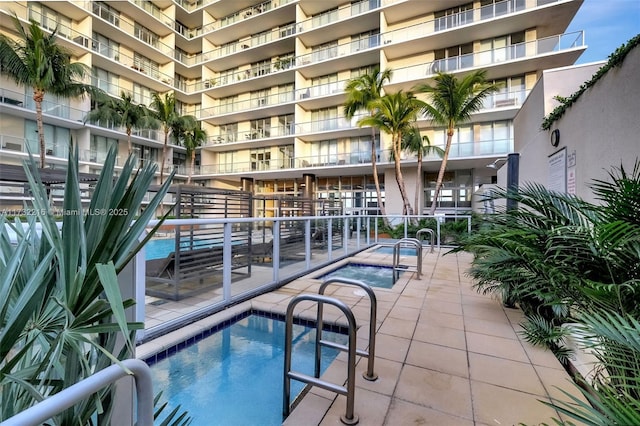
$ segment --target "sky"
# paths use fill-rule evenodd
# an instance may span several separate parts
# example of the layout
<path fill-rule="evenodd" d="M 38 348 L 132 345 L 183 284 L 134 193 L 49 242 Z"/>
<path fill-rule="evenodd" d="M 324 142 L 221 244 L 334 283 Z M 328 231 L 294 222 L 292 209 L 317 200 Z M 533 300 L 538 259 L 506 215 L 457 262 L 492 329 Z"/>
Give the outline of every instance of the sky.
<path fill-rule="evenodd" d="M 577 64 L 606 60 L 612 52 L 640 32 L 640 0 L 585 0 L 565 33 L 584 30 L 585 42 L 588 47 L 578 60 Z"/>

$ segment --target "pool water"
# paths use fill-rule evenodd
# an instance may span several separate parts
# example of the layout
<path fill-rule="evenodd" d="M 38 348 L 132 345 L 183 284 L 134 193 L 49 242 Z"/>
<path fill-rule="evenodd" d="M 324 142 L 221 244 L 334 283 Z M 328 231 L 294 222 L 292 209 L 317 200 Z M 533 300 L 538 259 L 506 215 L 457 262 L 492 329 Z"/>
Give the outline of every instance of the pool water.
<path fill-rule="evenodd" d="M 175 252 L 175 238 L 170 238 L 168 239 L 152 239 L 145 244 L 145 260 L 163 259 L 173 252 Z M 190 240 L 185 240 L 180 243 L 181 251 L 191 249 L 199 249 L 222 246 L 223 240 L 219 239 L 199 239 L 193 241 L 193 247 L 190 247 Z M 232 244 L 238 244 L 241 242 L 232 242 Z"/>
<path fill-rule="evenodd" d="M 156 363 L 151 365 L 154 392 L 163 391 L 163 399 L 168 400 L 167 413 L 179 404 L 190 413 L 193 425 L 273 426 L 282 424 L 282 405 L 285 322 L 253 314 L 234 323 Z M 314 363 L 315 329 L 294 324 L 292 362 L 292 370 L 313 375 Z M 322 372 L 338 354 L 338 350 L 322 347 Z M 346 343 L 347 337 L 341 334 L 326 331 L 322 333 L 324 339 Z M 304 387 L 303 383 L 291 380 L 291 395 L 298 395 Z"/>
<path fill-rule="evenodd" d="M 382 246 L 375 249 L 374 252 L 378 254 L 393 254 L 394 248 L 395 247 L 387 246 Z M 400 255 L 403 256 L 416 256 L 416 249 L 414 248 L 402 248 L 401 246 L 400 251 Z"/>
<path fill-rule="evenodd" d="M 398 276 L 394 274 L 393 267 L 384 266 L 370 265 L 354 263 L 348 263 L 328 273 L 316 278 L 324 280 L 331 277 L 338 277 L 359 280 L 372 287 L 387 288 L 392 288 Z"/>

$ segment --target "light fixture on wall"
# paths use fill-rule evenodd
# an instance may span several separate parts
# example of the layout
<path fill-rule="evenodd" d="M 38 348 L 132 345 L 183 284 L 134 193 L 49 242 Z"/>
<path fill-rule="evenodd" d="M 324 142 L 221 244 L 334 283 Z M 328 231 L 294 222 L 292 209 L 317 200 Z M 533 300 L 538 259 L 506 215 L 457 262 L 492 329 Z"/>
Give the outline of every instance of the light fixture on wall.
<path fill-rule="evenodd" d="M 557 147 L 559 145 L 560 139 L 560 133 L 559 129 L 554 129 L 556 130 L 553 130 L 550 136 L 550 142 L 553 147 Z"/>
<path fill-rule="evenodd" d="M 503 158 L 499 158 L 490 164 L 486 165 L 487 168 L 490 168 L 496 170 L 499 168 L 498 165 L 499 162 L 506 162 L 507 160 L 507 158 L 505 157 Z"/>

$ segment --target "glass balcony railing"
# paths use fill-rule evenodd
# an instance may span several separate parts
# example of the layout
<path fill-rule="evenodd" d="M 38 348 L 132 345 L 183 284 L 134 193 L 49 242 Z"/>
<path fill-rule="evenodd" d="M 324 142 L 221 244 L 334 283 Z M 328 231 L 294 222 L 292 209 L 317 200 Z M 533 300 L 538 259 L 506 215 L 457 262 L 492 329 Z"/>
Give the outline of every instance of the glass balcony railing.
<path fill-rule="evenodd" d="M 282 126 L 267 128 L 247 130 L 248 131 L 241 131 L 234 133 L 227 133 L 209 137 L 207 144 L 208 146 L 215 145 L 239 142 L 256 140 L 260 139 L 279 138 L 295 135 L 295 128 L 293 124 L 286 126 Z"/>
<path fill-rule="evenodd" d="M 45 96 L 45 99 L 42 103 L 42 112 L 44 114 L 75 121 L 81 121 L 84 117 L 85 113 L 83 110 L 72 107 L 67 103 L 61 103 L 57 101 L 48 100 Z M 35 103 L 32 96 L 27 94 L 4 89 L 0 89 L 0 102 L 33 111 L 35 112 Z"/>
<path fill-rule="evenodd" d="M 380 34 L 376 34 L 369 37 L 342 44 L 321 49 L 307 54 L 301 55 L 296 57 L 296 66 L 304 66 L 344 56 L 348 56 L 355 53 L 376 47 L 380 44 Z"/>
<path fill-rule="evenodd" d="M 318 97 L 331 95 L 336 94 L 343 93 L 345 85 L 348 80 L 343 80 L 339 81 L 331 82 L 328 83 L 317 85 L 307 87 L 296 90 L 296 99 L 302 100 L 305 99 L 310 99 Z"/>
<path fill-rule="evenodd" d="M 367 115 L 362 114 L 354 116 L 350 121 L 343 117 L 339 117 L 321 120 L 298 123 L 295 124 L 296 134 L 304 134 L 320 132 L 341 130 L 357 128 L 357 121 Z"/>
<path fill-rule="evenodd" d="M 479 67 L 499 64 L 503 62 L 531 58 L 549 53 L 558 52 L 584 46 L 584 35 L 581 31 L 557 35 L 495 49 L 490 49 L 438 60 L 418 65 L 395 69 L 390 83 L 422 79 L 426 76 L 439 72 L 452 72 L 474 67 Z"/>
<path fill-rule="evenodd" d="M 314 29 L 318 27 L 337 22 L 343 20 L 377 9 L 381 7 L 381 0 L 360 0 L 362 1 L 351 2 L 350 4 L 333 9 L 298 23 L 298 32 L 306 31 Z"/>
<path fill-rule="evenodd" d="M 275 105 L 279 105 L 285 103 L 294 101 L 294 93 L 291 92 L 277 94 L 257 97 L 250 99 L 225 104 L 204 109 L 200 113 L 200 118 L 212 117 L 220 115 L 229 114 L 265 107 Z"/>

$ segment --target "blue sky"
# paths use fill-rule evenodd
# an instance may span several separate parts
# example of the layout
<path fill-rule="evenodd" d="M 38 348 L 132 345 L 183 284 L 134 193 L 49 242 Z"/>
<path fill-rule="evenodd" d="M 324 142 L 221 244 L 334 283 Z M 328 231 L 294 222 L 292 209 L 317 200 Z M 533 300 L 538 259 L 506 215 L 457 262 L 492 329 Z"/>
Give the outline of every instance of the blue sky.
<path fill-rule="evenodd" d="M 636 35 L 640 33 L 640 0 L 585 0 L 566 32 L 571 32 L 581 30 L 585 30 L 585 41 L 588 48 L 576 63 L 587 63 L 606 59 L 618 47 Z"/>

